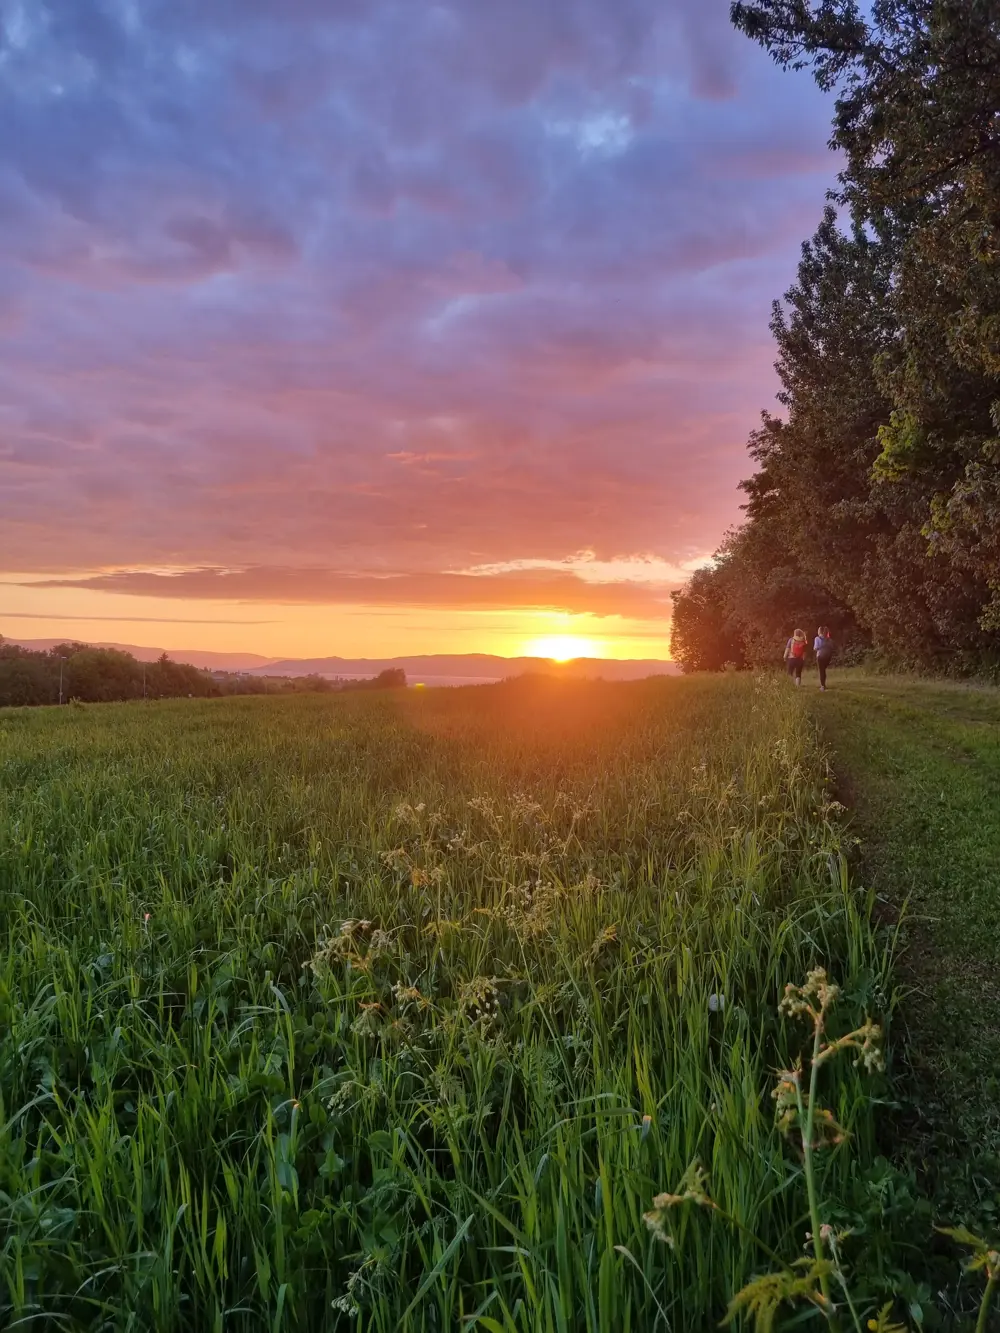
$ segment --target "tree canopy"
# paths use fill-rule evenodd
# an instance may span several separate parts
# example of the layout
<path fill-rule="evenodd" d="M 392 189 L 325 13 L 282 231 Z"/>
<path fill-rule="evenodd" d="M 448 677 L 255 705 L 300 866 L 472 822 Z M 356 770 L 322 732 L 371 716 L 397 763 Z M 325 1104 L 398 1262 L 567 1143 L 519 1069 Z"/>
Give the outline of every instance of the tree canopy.
<path fill-rule="evenodd" d="M 875 0 L 867 16 L 854 0 L 757 0 L 732 4 L 732 21 L 786 68 L 810 68 L 820 86 L 834 95 L 832 144 L 843 156 L 839 183 L 813 237 L 804 244 L 796 281 L 772 312 L 780 388 L 778 414 L 765 413 L 748 446 L 758 471 L 744 484 L 746 523 L 722 546 L 714 569 L 675 598 L 675 654 L 709 668 L 708 655 L 690 654 L 696 608 L 737 636 L 747 660 L 756 660 L 765 644 L 774 650 L 807 604 L 858 644 L 869 643 L 895 662 L 961 671 L 995 670 L 1000 659 L 1000 151 L 1000 5 L 994 0 Z"/>
<path fill-rule="evenodd" d="M 390 667 L 372 680 L 334 683 L 316 674 L 297 677 L 252 676 L 234 672 L 210 672 L 173 660 L 164 652 L 156 661 L 143 663 L 128 652 L 69 642 L 41 651 L 6 642 L 0 634 L 0 706 L 25 706 L 66 703 L 118 702 L 186 697 L 209 697 L 237 694 L 329 692 L 346 688 L 393 689 L 406 687 L 405 671 Z"/>

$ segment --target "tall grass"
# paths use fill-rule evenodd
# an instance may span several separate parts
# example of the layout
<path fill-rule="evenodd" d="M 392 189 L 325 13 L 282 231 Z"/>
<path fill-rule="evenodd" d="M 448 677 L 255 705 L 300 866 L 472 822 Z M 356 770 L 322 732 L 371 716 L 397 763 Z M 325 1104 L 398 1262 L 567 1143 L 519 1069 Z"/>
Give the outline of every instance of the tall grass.
<path fill-rule="evenodd" d="M 7 712 L 0 721 L 0 1321 L 26 1328 L 195 1330 L 394 1329 L 554 1333 L 708 1328 L 762 1262 L 750 1232 L 777 1248 L 800 1244 L 808 1222 L 773 1123 L 772 1069 L 792 1058 L 801 1038 L 776 1011 L 786 982 L 823 963 L 843 982 L 845 1026 L 885 1002 L 886 969 L 864 901 L 850 890 L 820 754 L 799 697 L 768 678 L 730 678 L 623 685 L 528 684 L 376 697 L 256 699 Z M 642 1222 L 652 1198 L 697 1155 L 710 1170 L 714 1198 L 747 1229 L 734 1235 L 693 1214 L 682 1218 L 672 1252 Z M 851 1160 L 874 1155 L 872 1113 L 859 1073 L 845 1064 L 827 1099 L 854 1146 L 824 1159 L 828 1189 L 850 1191 Z"/>

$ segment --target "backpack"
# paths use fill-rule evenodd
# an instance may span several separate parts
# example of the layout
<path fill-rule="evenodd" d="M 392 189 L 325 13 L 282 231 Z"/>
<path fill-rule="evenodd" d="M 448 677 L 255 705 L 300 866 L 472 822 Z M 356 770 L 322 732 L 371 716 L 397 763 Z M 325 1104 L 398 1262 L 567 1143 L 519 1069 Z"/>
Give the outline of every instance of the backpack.
<path fill-rule="evenodd" d="M 789 655 L 793 658 L 797 659 L 805 657 L 806 645 L 805 641 L 798 642 L 793 639 L 790 640 Z"/>

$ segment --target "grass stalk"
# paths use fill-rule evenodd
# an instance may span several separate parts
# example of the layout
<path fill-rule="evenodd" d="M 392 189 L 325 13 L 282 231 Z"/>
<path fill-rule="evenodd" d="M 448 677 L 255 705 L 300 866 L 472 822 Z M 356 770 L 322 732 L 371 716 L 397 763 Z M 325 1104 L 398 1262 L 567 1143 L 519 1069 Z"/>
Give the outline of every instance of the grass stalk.
<path fill-rule="evenodd" d="M 777 1009 L 784 981 L 828 958 L 857 990 L 886 967 L 866 901 L 841 879 L 841 832 L 827 795 L 825 765 L 802 702 L 771 680 L 747 677 L 616 686 L 534 683 L 418 694 L 184 701 L 5 714 L 0 732 L 0 1236 L 0 1324 L 53 1311 L 80 1332 L 308 1329 L 433 1332 L 471 1320 L 509 1332 L 693 1327 L 726 1304 L 799 1223 L 780 1147 L 763 1112 L 774 1056 L 793 1058 Z M 658 1184 L 700 1153 L 710 1160 L 716 1199 L 735 1231 L 685 1221 L 685 1246 L 668 1253 L 649 1236 L 642 1217 Z M 874 1142 L 856 1074 L 845 1066 L 830 1082 L 852 1113 L 858 1141 Z M 851 1177 L 835 1158 L 827 1173 L 846 1190 Z"/>

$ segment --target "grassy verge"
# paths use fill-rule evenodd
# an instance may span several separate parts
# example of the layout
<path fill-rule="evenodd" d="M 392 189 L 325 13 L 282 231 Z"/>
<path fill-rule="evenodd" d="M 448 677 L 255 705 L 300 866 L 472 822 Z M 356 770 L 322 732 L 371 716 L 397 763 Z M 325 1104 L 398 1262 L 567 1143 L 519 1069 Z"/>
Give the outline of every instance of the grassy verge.
<path fill-rule="evenodd" d="M 726 678 L 629 686 L 512 686 L 387 697 L 183 702 L 5 713 L 0 731 L 0 1323 L 87 1330 L 476 1329 L 515 1333 L 709 1328 L 762 1261 L 756 1242 L 696 1210 L 680 1215 L 673 1250 L 648 1230 L 642 1215 L 696 1155 L 709 1167 L 713 1199 L 782 1254 L 800 1254 L 808 1223 L 799 1169 L 773 1128 L 773 1069 L 794 1063 L 803 1034 L 777 1012 L 784 985 L 824 963 L 845 987 L 837 1019 L 845 1032 L 887 1004 L 888 975 L 866 902 L 851 891 L 804 700 L 770 679 Z M 878 1182 L 873 1114 L 864 1075 L 846 1061 L 825 1075 L 825 1101 L 854 1138 L 816 1167 L 850 1225 L 874 1290 L 884 1290 L 892 1216 Z"/>
<path fill-rule="evenodd" d="M 847 672 L 831 677 L 831 690 L 814 701 L 824 734 L 836 754 L 838 771 L 860 841 L 860 874 L 894 913 L 905 909 L 899 979 L 909 993 L 900 1009 L 906 1037 L 901 1049 L 908 1106 L 903 1124 L 905 1148 L 921 1170 L 939 1218 L 965 1221 L 997 1235 L 1000 1225 L 1000 691 Z"/>

